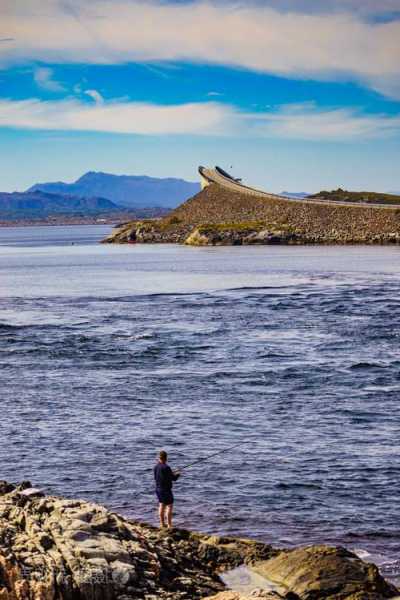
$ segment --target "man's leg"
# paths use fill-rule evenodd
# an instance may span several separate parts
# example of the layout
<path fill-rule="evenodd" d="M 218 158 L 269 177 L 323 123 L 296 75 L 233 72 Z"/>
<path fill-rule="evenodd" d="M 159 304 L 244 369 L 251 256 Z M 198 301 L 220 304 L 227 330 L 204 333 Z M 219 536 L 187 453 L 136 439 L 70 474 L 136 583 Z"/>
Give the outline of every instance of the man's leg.
<path fill-rule="evenodd" d="M 172 528 L 173 507 L 173 504 L 170 504 L 166 506 L 166 508 L 167 524 L 168 528 Z"/>
<path fill-rule="evenodd" d="M 159 514 L 160 526 L 161 528 L 166 526 L 165 521 L 165 513 L 166 505 L 162 503 L 159 503 Z"/>

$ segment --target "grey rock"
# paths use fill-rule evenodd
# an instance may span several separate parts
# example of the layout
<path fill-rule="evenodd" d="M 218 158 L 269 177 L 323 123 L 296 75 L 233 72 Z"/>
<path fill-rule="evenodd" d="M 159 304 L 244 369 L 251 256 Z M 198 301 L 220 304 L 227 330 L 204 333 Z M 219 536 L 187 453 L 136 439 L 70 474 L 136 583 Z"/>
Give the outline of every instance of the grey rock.
<path fill-rule="evenodd" d="M 0 488 L 0 600 L 142 600 L 149 597 L 158 600 L 197 600 L 223 592 L 225 587 L 219 576 L 220 571 L 245 563 L 252 565 L 261 573 L 270 574 L 272 564 L 274 576 L 282 578 L 288 590 L 285 598 L 308 600 L 322 598 L 356 600 L 377 600 L 374 589 L 382 598 L 399 593 L 384 580 L 373 565 L 367 565 L 353 556 L 335 554 L 332 550 L 308 549 L 306 555 L 286 552 L 252 540 L 205 535 L 181 529 L 160 530 L 139 522 L 129 521 L 99 505 L 79 500 L 69 500 L 50 496 L 21 498 L 18 487 L 2 482 Z M 315 595 L 319 590 L 328 591 L 318 572 L 322 569 L 332 583 L 332 565 L 338 570 L 337 595 Z M 305 563 L 311 574 L 304 584 L 304 578 L 286 572 L 288 561 L 301 573 L 301 561 L 306 557 L 309 562 Z M 275 600 L 280 596 L 258 590 L 249 597 Z M 216 597 L 221 600 L 240 600 L 240 595 Z"/>

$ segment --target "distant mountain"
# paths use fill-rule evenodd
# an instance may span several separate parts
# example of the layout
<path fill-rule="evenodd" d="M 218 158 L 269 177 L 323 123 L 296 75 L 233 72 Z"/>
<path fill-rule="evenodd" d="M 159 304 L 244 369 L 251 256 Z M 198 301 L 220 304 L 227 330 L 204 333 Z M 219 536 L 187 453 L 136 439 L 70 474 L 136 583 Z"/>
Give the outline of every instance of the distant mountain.
<path fill-rule="evenodd" d="M 50 183 L 40 183 L 31 187 L 28 192 L 39 190 L 50 193 L 76 195 L 81 197 L 96 196 L 107 198 L 120 206 L 131 208 L 145 208 L 153 207 L 174 208 L 187 199 L 200 191 L 200 184 L 179 179 L 169 178 L 162 179 L 144 176 L 115 175 L 101 172 L 88 172 L 73 183 L 56 182 Z"/>
<path fill-rule="evenodd" d="M 309 193 L 303 192 L 294 192 L 282 191 L 281 194 L 282 195 L 289 197 L 298 198 L 303 199 L 301 198 L 305 198 L 309 196 Z"/>
<path fill-rule="evenodd" d="M 103 213 L 108 212 L 121 212 L 120 208 L 108 199 L 99 197 L 80 197 L 41 192 L 41 191 L 28 192 L 0 193 L 0 217 L 20 217 L 24 218 L 33 216 L 37 217 L 41 217 L 53 214 L 82 214 L 86 215 Z"/>

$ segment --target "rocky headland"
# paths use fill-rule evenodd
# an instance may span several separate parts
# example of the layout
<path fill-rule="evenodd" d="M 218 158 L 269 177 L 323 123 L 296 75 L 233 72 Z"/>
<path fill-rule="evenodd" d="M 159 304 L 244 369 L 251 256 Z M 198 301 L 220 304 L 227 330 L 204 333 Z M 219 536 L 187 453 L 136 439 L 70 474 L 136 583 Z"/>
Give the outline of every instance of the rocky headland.
<path fill-rule="evenodd" d="M 27 481 L 15 486 L 2 480 L 0 484 L 0 600 L 195 600 L 203 598 L 218 600 L 244 600 L 252 598 L 299 600 L 378 600 L 397 597 L 398 590 L 382 578 L 376 566 L 365 563 L 346 549 L 320 546 L 289 550 L 282 550 L 263 543 L 245 539 L 211 536 L 181 529 L 161 530 L 139 522 L 126 519 L 102 506 L 90 502 L 44 495 Z M 265 579 L 266 588 L 252 591 L 249 596 L 227 589 L 220 574 L 244 563 Z"/>
<path fill-rule="evenodd" d="M 301 200 L 295 201 L 278 197 L 266 197 L 248 194 L 228 189 L 217 184 L 211 184 L 162 219 L 131 221 L 115 229 L 103 242 L 110 243 L 183 243 L 193 245 L 239 245 L 262 244 L 387 244 L 400 243 L 400 208 L 392 206 L 378 206 L 330 204 L 323 200 Z"/>

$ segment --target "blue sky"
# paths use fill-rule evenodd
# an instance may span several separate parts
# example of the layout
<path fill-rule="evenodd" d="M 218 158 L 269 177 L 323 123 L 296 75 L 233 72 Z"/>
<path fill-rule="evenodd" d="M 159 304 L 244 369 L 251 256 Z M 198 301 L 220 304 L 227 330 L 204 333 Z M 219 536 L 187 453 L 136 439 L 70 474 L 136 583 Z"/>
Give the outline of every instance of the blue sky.
<path fill-rule="evenodd" d="M 0 9 L 0 191 L 22 190 L 39 181 L 59 180 L 72 181 L 88 170 L 196 179 L 197 164 L 220 164 L 252 184 L 274 191 L 310 191 L 338 187 L 400 191 L 399 161 L 400 139 L 400 0 L 381 0 L 380 4 L 367 0 L 326 0 L 321 11 L 320 3 L 313 0 L 274 0 L 250 3 L 223 1 L 170 2 L 130 0 L 93 0 L 90 4 L 81 0 L 3 0 Z"/>

